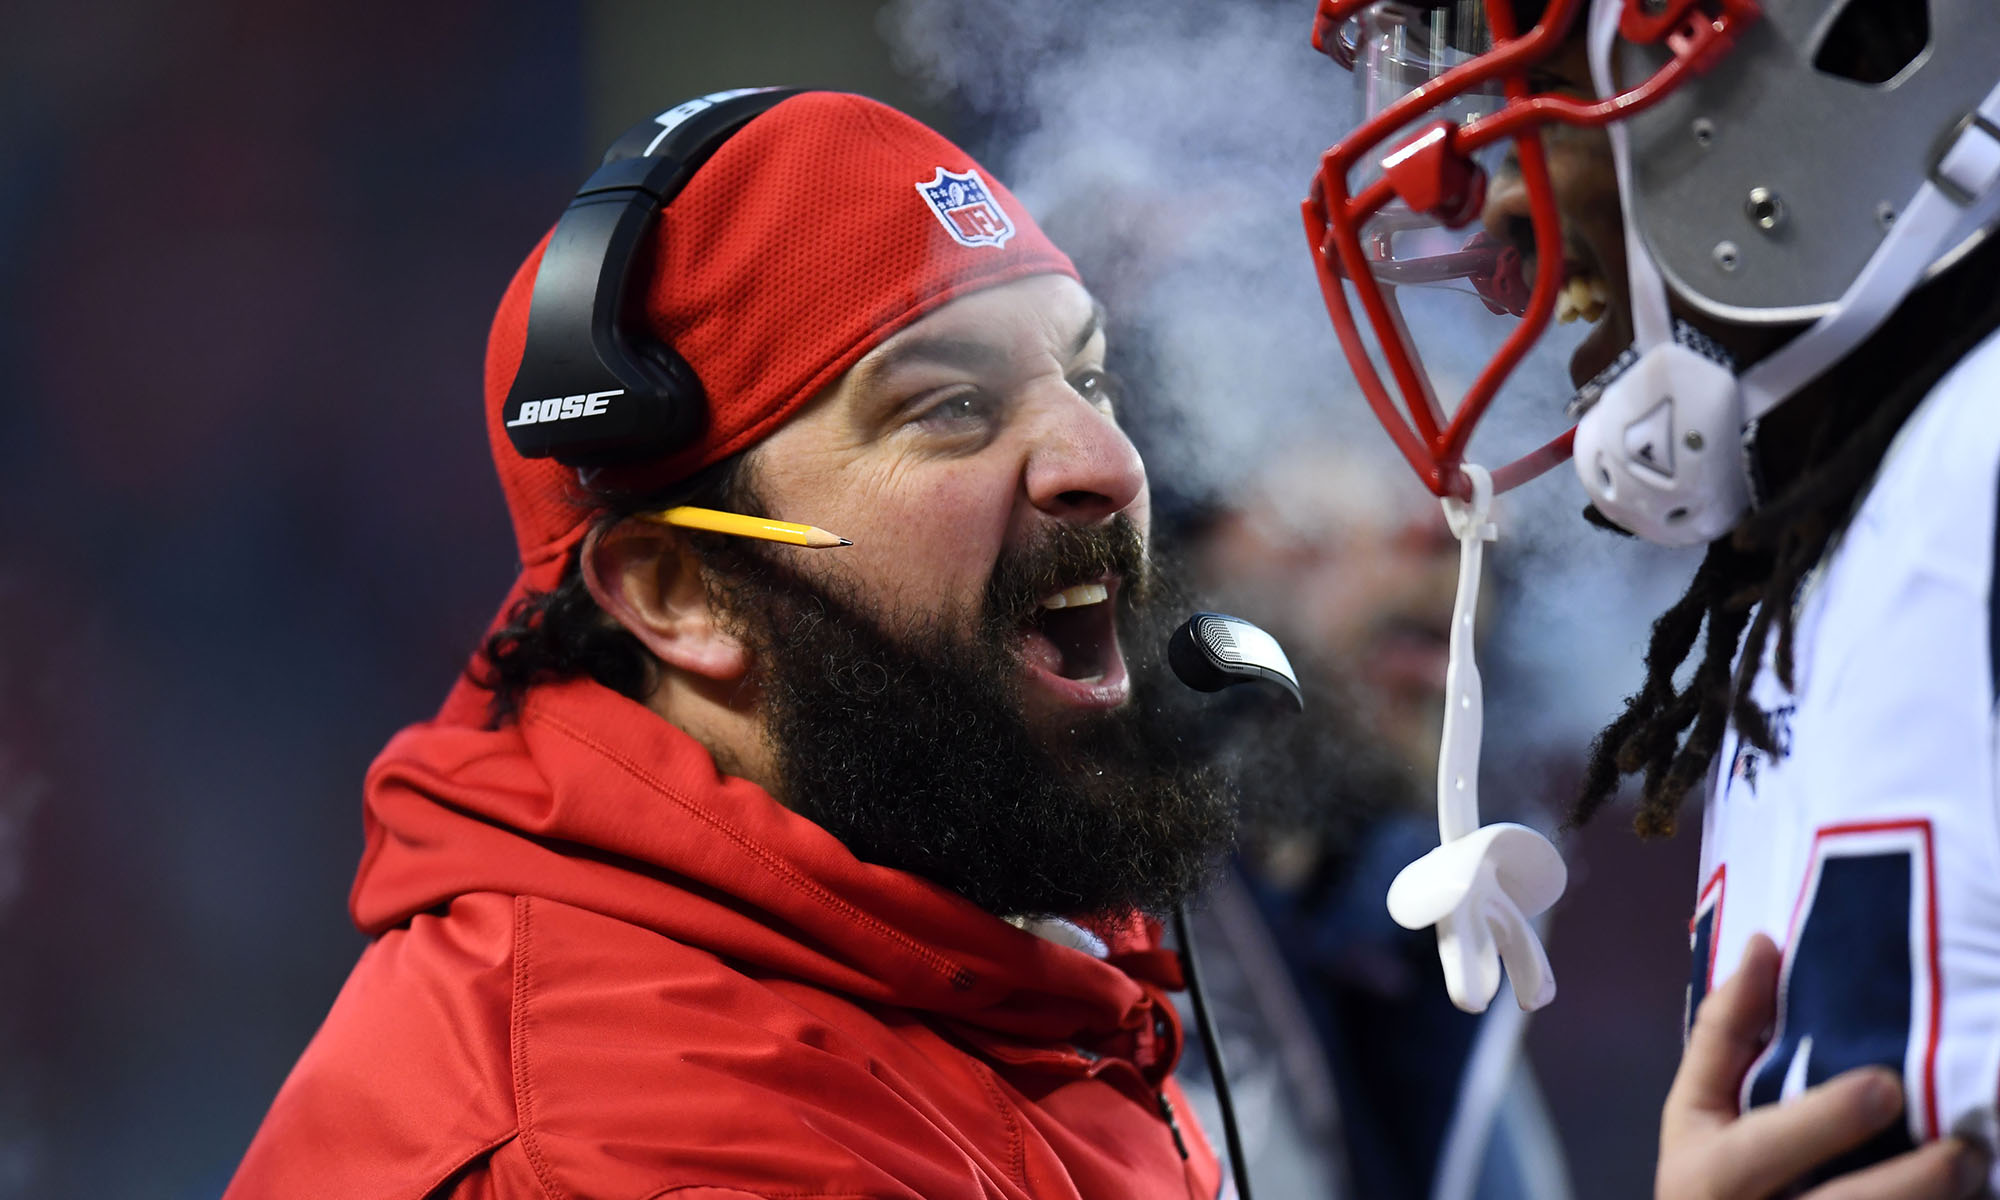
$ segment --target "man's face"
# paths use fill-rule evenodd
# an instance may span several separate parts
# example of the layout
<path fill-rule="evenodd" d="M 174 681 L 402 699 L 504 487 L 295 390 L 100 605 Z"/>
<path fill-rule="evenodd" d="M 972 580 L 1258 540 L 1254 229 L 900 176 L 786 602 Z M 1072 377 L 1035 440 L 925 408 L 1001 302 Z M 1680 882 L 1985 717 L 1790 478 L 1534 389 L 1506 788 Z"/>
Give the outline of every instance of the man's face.
<path fill-rule="evenodd" d="M 855 546 L 803 556 L 740 542 L 705 556 L 716 602 L 748 646 L 774 795 L 839 838 L 859 859 L 924 875 L 1000 915 L 1163 910 L 1191 892 L 1231 839 L 1231 804 L 1218 776 L 1197 759 L 1187 725 L 1191 697 L 1159 672 L 1168 624 L 1155 604 L 1145 542 L 1146 490 L 1138 457 L 1112 418 L 1096 311 L 1082 288 L 1062 277 L 1038 277 L 962 298 L 885 342 L 752 457 L 755 501 L 766 514 L 816 523 L 850 538 Z"/>
<path fill-rule="evenodd" d="M 777 518 L 813 523 L 853 540 L 854 545 L 810 559 L 806 574 L 852 588 L 891 626 L 926 621 L 968 635 L 981 619 L 979 604 L 1004 550 L 1027 546 L 1055 526 L 1098 526 L 1121 514 L 1144 538 L 1150 517 L 1144 467 L 1112 411 L 1114 384 L 1104 372 L 1105 347 L 1097 307 L 1082 286 L 1064 276 L 1034 276 L 962 297 L 919 320 L 871 351 L 825 395 L 769 438 L 757 454 L 759 488 Z M 1062 606 L 1018 614 L 1017 644 L 1024 704 L 1032 716 L 1049 721 L 1118 708 L 1130 699 L 1130 679 L 1108 602 L 1133 581 L 1111 573 L 1100 579 L 1056 579 L 1041 600 Z"/>
<path fill-rule="evenodd" d="M 1573 384 L 1580 386 L 1608 366 L 1633 338 L 1622 216 L 1609 138 L 1602 129 L 1552 124 L 1542 127 L 1541 136 L 1561 222 L 1564 281 L 1580 281 L 1602 299 L 1602 308 L 1587 306 L 1582 319 L 1594 321 L 1595 327 L 1574 352 L 1568 367 Z M 1523 274 L 1532 281 L 1539 256 L 1530 223 L 1529 197 L 1514 154 L 1510 150 L 1504 167 L 1491 181 L 1481 219 L 1488 231 L 1512 243 L 1523 254 Z M 1579 17 L 1562 47 L 1530 75 L 1532 89 L 1594 98 L 1583 29 L 1587 22 Z"/>

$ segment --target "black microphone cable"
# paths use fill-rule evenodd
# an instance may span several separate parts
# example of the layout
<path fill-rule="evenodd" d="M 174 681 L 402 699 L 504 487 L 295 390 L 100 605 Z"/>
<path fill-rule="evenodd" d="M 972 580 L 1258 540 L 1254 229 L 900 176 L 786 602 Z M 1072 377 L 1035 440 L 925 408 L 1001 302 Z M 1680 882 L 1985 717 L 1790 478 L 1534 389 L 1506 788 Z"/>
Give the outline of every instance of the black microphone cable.
<path fill-rule="evenodd" d="M 1196 691 L 1211 692 L 1244 682 L 1273 685 L 1290 699 L 1296 710 L 1303 711 L 1303 699 L 1296 675 L 1279 643 L 1269 633 L 1243 619 L 1209 611 L 1194 613 L 1169 639 L 1168 661 L 1178 679 Z M 1221 1117 L 1226 1148 L 1239 1200 L 1251 1200 L 1250 1177 L 1228 1082 L 1220 1038 L 1204 993 L 1186 902 L 1175 907 L 1174 928 L 1187 989 L 1208 1062 Z"/>
<path fill-rule="evenodd" d="M 1187 905 L 1184 900 L 1174 911 L 1174 929 L 1185 982 L 1209 1068 L 1221 1117 L 1227 1153 L 1239 1200 L 1251 1200 L 1249 1169 L 1243 1150 L 1218 1031 L 1204 995 Z"/>

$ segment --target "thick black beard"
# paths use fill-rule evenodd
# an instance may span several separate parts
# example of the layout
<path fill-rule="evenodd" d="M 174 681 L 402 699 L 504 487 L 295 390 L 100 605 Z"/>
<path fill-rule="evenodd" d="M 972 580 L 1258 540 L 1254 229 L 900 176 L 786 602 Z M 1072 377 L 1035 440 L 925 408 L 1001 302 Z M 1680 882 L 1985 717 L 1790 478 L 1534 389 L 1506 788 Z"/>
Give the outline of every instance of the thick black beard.
<path fill-rule="evenodd" d="M 1141 537 L 1127 522 L 1090 531 L 1067 527 L 999 562 L 975 633 L 948 633 L 938 621 L 891 633 L 847 589 L 810 581 L 764 550 L 744 547 L 735 567 L 719 571 L 719 596 L 755 649 L 767 739 L 776 759 L 779 800 L 834 834 L 861 860 L 923 876 L 1000 916 L 1164 914 L 1199 889 L 1233 844 L 1233 800 L 1220 773 L 1204 761 L 1183 692 L 1164 672 L 1165 634 Z M 1117 600 L 1120 632 L 1133 682 L 1132 700 L 1116 712 L 1084 714 L 1045 728 L 1024 716 L 1018 630 L 1041 596 L 1068 585 L 1101 578 L 1109 569 L 1126 578 Z"/>

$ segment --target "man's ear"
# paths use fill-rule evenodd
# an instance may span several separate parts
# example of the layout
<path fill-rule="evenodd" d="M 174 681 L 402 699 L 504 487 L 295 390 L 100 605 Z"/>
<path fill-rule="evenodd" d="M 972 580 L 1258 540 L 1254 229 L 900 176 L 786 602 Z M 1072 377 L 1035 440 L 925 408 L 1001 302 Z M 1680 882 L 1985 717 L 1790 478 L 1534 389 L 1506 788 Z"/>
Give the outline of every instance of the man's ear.
<path fill-rule="evenodd" d="M 591 531 L 581 547 L 579 567 L 587 587 L 598 606 L 668 667 L 718 682 L 741 680 L 750 666 L 750 652 L 741 640 L 725 628 L 711 602 L 697 561 L 683 534 L 673 529 L 636 518 Z"/>

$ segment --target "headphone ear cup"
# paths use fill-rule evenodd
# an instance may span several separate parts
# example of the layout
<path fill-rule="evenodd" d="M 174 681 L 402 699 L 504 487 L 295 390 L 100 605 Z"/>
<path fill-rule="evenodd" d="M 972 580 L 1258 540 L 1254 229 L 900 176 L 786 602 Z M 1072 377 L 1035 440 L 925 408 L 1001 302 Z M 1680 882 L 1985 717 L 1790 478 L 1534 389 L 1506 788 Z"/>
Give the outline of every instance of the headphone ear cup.
<path fill-rule="evenodd" d="M 689 445 L 697 440 L 707 425 L 709 415 L 705 389 L 691 365 L 667 345 L 650 338 L 632 339 L 631 348 L 636 356 L 659 381 L 656 393 L 659 403 L 658 424 L 658 445 L 670 447 Z"/>
<path fill-rule="evenodd" d="M 533 284 L 521 364 L 502 406 L 501 421 L 515 450 L 525 458 L 552 458 L 566 465 L 591 469 L 669 456 L 697 442 L 708 426 L 705 391 L 690 365 L 644 327 L 641 298 L 632 292 L 631 277 L 640 246 L 663 208 L 671 203 L 691 174 L 743 125 L 795 93 L 798 89 L 743 89 L 699 97 L 629 130 L 575 196 L 549 238 Z"/>

